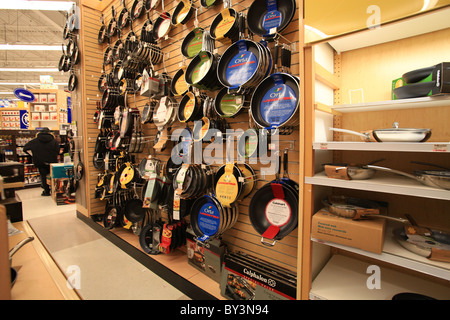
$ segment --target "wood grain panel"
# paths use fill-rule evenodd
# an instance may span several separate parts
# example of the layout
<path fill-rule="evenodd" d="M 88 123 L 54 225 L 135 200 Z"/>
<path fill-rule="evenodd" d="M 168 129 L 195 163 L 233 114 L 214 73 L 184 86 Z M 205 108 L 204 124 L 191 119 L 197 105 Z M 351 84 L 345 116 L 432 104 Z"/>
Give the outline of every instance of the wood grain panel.
<path fill-rule="evenodd" d="M 84 83 L 85 93 L 84 108 L 86 123 L 85 135 L 89 161 L 88 167 L 90 206 L 90 215 L 103 213 L 104 209 L 104 202 L 93 198 L 96 181 L 99 171 L 93 168 L 92 161 L 96 137 L 99 131 L 91 119 L 96 109 L 96 103 L 101 97 L 97 89 L 97 84 L 102 68 L 103 55 L 108 45 L 97 43 L 97 33 L 101 25 L 100 20 L 101 12 L 88 6 L 82 7 L 84 35 L 84 51 L 85 74 Z M 239 219 L 235 226 L 224 234 L 223 239 L 228 244 L 230 251 L 239 250 L 259 256 L 264 259 L 295 271 L 297 270 L 297 254 L 298 230 L 294 231 L 272 247 L 268 247 L 261 244 L 261 236 L 253 229 L 248 216 L 250 201 L 256 190 L 239 204 L 240 213 Z M 164 63 L 155 66 L 155 70 L 160 73 L 166 71 L 172 78 L 180 67 L 189 63 L 190 59 L 183 58 L 180 48 L 183 40 L 194 27 L 194 16 L 184 25 L 172 26 L 168 39 L 158 43 L 165 55 Z M 300 132 L 296 130 L 290 135 L 280 137 L 280 149 L 289 148 L 289 174 L 291 179 L 299 182 L 299 169 L 300 145 L 298 139 Z M 280 43 L 295 42 L 295 50 L 292 55 L 291 73 L 298 76 L 300 70 L 298 20 L 298 9 L 293 20 L 283 33 Z M 199 8 L 197 13 L 198 25 L 208 30 L 214 18 L 223 8 L 222 4 L 207 9 L 200 7 L 200 3 L 196 0 L 195 5 Z M 246 130 L 249 125 L 248 107 L 244 112 L 235 118 L 226 120 L 232 128 Z M 112 18 L 111 5 L 115 8 L 117 18 L 123 7 L 122 1 L 117 0 L 106 3 L 103 9 L 104 19 L 106 26 Z M 274 179 L 274 175 L 260 176 L 261 169 L 269 165 L 259 163 L 251 165 L 258 177 L 257 189 Z M 128 97 L 128 104 L 142 110 L 149 98 L 136 95 L 136 97 Z M 233 1 L 233 9 L 246 12 L 253 0 Z M 153 140 L 157 132 L 156 127 L 152 124 L 143 125 L 144 133 L 148 140 Z M 144 15 L 132 24 L 133 31 L 139 36 L 141 29 L 148 17 Z M 178 2 L 177 0 L 164 1 L 164 10 L 171 12 Z M 156 9 L 151 11 L 149 15 L 153 22 L 163 10 L 161 2 Z M 168 146 L 165 151 L 156 155 L 164 161 L 169 159 L 172 142 Z M 148 155 L 152 145 L 150 143 L 143 154 L 136 154 L 137 162 Z M 222 54 L 228 46 L 216 41 L 217 53 Z M 129 25 L 121 33 L 121 40 L 125 39 L 131 29 Z M 173 125 L 172 131 L 182 128 L 186 125 L 178 122 Z M 111 40 L 111 47 L 118 40 L 117 34 Z M 213 166 L 216 168 L 225 163 L 224 159 Z M 126 6 L 130 10 L 132 5 L 132 1 L 126 1 Z M 204 92 L 214 98 L 217 92 Z M 111 71 L 111 66 L 106 66 L 106 72 Z M 260 41 L 259 37 L 255 36 L 254 41 Z M 269 43 L 269 47 L 273 48 L 274 43 Z M 180 102 L 181 97 L 175 99 Z"/>

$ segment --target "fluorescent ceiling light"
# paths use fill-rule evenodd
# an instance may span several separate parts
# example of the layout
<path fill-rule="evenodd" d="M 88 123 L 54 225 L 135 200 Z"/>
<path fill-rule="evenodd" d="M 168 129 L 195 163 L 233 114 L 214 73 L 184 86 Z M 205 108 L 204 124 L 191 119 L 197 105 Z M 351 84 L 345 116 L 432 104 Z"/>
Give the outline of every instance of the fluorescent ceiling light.
<path fill-rule="evenodd" d="M 0 72 L 59 72 L 58 68 L 0 68 Z"/>
<path fill-rule="evenodd" d="M 0 92 L 0 95 L 12 95 L 15 93 L 13 92 Z"/>
<path fill-rule="evenodd" d="M 0 0 L 0 9 L 23 10 L 40 10 L 63 11 L 70 11 L 74 4 L 74 2 L 62 1 L 35 1 L 13 0 Z"/>
<path fill-rule="evenodd" d="M 30 83 L 20 82 L 0 82 L 0 85 L 5 86 L 20 86 L 24 85 L 37 86 L 41 84 L 42 83 L 34 83 L 28 82 Z M 53 85 L 67 85 L 67 83 L 53 83 Z"/>
<path fill-rule="evenodd" d="M 0 44 L 0 50 L 24 50 L 28 51 L 32 50 L 49 51 L 58 51 L 56 50 L 62 51 L 62 46 L 60 45 L 16 45 L 4 44 Z"/>

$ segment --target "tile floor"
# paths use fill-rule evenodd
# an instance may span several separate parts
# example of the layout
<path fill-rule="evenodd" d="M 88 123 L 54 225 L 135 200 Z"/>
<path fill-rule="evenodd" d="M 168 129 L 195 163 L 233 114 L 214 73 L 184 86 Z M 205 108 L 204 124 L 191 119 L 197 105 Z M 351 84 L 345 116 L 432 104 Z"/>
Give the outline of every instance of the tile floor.
<path fill-rule="evenodd" d="M 65 205 L 59 206 L 49 197 L 42 197 L 40 188 L 17 190 L 16 195 L 21 199 L 23 208 L 23 220 L 28 222 L 50 254 L 59 266 L 73 282 L 79 287 L 78 292 L 84 300 L 106 300 L 110 299 L 131 300 L 186 300 L 191 299 L 182 292 L 138 262 L 76 217 L 76 205 Z"/>

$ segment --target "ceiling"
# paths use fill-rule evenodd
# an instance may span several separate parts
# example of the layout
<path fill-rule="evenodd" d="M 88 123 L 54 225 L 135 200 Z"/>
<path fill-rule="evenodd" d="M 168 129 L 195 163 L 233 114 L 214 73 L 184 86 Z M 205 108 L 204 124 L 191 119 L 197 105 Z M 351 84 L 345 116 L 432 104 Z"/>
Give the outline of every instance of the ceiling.
<path fill-rule="evenodd" d="M 63 30 L 66 20 L 66 11 L 30 10 L 0 9 L 0 44 L 21 45 L 37 44 L 42 45 L 61 45 L 64 43 L 63 36 Z M 0 68 L 57 68 L 62 52 L 62 48 L 60 51 L 42 51 L 32 50 L 28 51 L 20 50 L 0 50 Z M 0 93 L 11 92 L 18 87 L 23 87 L 23 85 L 7 85 L 1 84 L 6 82 L 11 83 L 39 83 L 40 75 L 51 75 L 54 79 L 54 83 L 67 83 L 68 75 L 61 72 L 46 72 L 16 71 L 12 72 L 8 71 L 0 71 Z M 0 94 L 0 99 L 10 98 L 14 95 Z M 39 85 L 29 86 L 28 84 L 27 88 L 39 88 Z"/>

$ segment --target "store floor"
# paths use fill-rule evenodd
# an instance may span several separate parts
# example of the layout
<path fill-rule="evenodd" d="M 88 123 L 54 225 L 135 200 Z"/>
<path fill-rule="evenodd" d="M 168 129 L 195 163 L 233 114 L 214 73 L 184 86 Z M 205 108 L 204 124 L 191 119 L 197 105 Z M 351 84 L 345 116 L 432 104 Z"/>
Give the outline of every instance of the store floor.
<path fill-rule="evenodd" d="M 130 256 L 76 217 L 76 205 L 65 205 L 59 206 L 49 197 L 42 197 L 40 188 L 31 189 L 17 190 L 16 195 L 22 200 L 23 212 L 23 220 L 29 224 L 37 236 L 59 267 L 66 275 L 73 285 L 77 286 L 79 296 L 86 300 L 94 300 L 98 299 L 107 300 L 111 299 L 130 300 L 187 300 L 189 297 Z"/>

